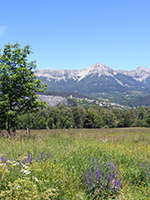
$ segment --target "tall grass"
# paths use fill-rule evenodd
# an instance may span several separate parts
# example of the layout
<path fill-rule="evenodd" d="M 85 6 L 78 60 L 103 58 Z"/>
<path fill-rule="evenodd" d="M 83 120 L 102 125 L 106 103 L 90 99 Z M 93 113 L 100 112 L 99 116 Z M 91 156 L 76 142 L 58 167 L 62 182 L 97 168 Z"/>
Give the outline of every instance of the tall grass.
<path fill-rule="evenodd" d="M 0 148 L 1 158 L 4 157 L 8 160 L 12 159 L 12 161 L 20 163 L 18 166 L 12 167 L 12 164 L 2 165 L 2 160 L 0 168 L 1 193 L 5 193 L 3 195 L 16 199 L 25 199 L 25 195 L 29 199 L 59 199 L 63 200 L 72 199 L 114 199 L 150 199 L 150 188 L 148 168 L 142 168 L 150 165 L 150 129 L 146 128 L 125 128 L 123 129 L 79 129 L 57 130 L 31 130 L 31 137 L 28 138 L 25 134 L 25 131 L 18 131 L 17 136 L 9 139 L 4 138 L 0 138 Z M 94 159 L 102 163 L 103 171 L 106 171 L 106 164 L 110 161 L 110 157 L 118 170 L 118 180 L 121 180 L 121 184 L 117 193 L 112 194 L 107 191 L 107 195 L 102 197 L 95 192 L 91 192 L 85 183 L 85 176 L 90 169 L 92 169 Z M 23 159 L 27 158 L 27 154 L 33 156 L 33 162 L 30 164 L 25 162 L 25 167 L 22 163 Z M 36 162 L 36 158 L 40 155 L 40 152 L 44 152 L 44 155 L 51 155 L 44 160 L 40 159 Z M 20 196 L 21 189 L 15 190 L 16 184 L 20 189 L 22 183 L 25 187 Z M 22 171 L 27 168 L 30 173 L 26 174 Z M 30 184 L 30 189 L 26 186 Z M 100 194 L 105 192 L 101 190 Z M 53 158 L 50 157 L 54 154 Z M 17 193 L 13 191 L 19 191 Z"/>

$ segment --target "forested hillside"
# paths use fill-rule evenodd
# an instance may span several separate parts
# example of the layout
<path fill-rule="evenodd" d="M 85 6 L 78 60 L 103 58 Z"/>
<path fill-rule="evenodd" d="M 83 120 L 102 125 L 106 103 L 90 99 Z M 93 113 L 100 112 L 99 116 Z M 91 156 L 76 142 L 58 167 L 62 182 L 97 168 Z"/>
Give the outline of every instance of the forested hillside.
<path fill-rule="evenodd" d="M 150 95 L 145 95 L 147 96 L 143 96 L 132 98 L 129 100 L 128 105 L 137 106 L 135 107 L 140 106 L 144 106 L 142 105 L 146 106 L 150 106 Z"/>

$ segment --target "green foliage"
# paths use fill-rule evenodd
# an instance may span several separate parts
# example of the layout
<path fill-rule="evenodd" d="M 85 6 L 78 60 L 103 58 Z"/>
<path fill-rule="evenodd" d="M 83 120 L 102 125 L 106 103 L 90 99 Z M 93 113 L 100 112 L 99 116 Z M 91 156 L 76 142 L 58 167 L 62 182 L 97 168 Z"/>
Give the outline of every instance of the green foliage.
<path fill-rule="evenodd" d="M 124 127 L 130 127 L 131 123 L 131 115 L 129 110 L 125 110 L 124 113 Z"/>
<path fill-rule="evenodd" d="M 38 101 L 38 96 L 34 93 L 39 92 L 44 92 L 46 88 L 46 84 L 42 84 L 41 80 L 37 79 L 33 71 L 36 67 L 35 61 L 27 62 L 27 57 L 31 52 L 29 44 L 22 49 L 21 49 L 19 44 L 15 43 L 14 45 L 5 45 L 4 49 L 1 55 L 0 56 L 0 115 L 2 126 L 8 122 L 8 125 L 7 123 L 9 134 L 10 132 L 10 123 L 15 129 L 14 125 L 14 121 L 15 121 L 18 114 L 22 113 L 31 112 L 37 110 L 37 109 L 45 107 L 46 103 L 47 102 Z"/>
<path fill-rule="evenodd" d="M 137 106 L 135 107 L 139 106 L 143 106 L 142 105 L 146 106 L 150 106 L 150 95 L 148 94 L 149 95 L 140 96 L 131 98 L 130 103 L 132 106 Z"/>
<path fill-rule="evenodd" d="M 144 107 L 142 107 L 144 106 L 140 107 L 138 114 L 138 119 L 142 120 L 146 118 L 145 117 L 146 112 Z"/>
<path fill-rule="evenodd" d="M 75 99 L 67 98 L 67 103 L 68 107 L 77 107 L 77 105 L 78 105 L 76 100 Z"/>
<path fill-rule="evenodd" d="M 104 123 L 102 118 L 100 114 L 96 114 L 93 110 L 89 110 L 88 112 L 87 110 L 87 114 L 85 122 L 85 126 L 83 127 L 88 128 L 101 128 L 102 127 Z"/>
<path fill-rule="evenodd" d="M 146 120 L 146 122 L 150 128 L 150 115 L 149 115 Z"/>
<path fill-rule="evenodd" d="M 23 114 L 18 115 L 16 121 L 14 121 L 14 126 L 18 129 L 26 129 L 27 126 L 30 126 L 31 129 L 58 129 L 81 128 L 100 128 L 105 127 L 109 128 L 120 127 L 147 127 L 149 126 L 148 117 L 150 114 L 150 108 L 146 108 L 128 109 L 117 109 L 109 110 L 99 106 L 98 105 L 90 107 L 89 109 L 85 109 L 82 107 L 73 107 L 69 108 L 63 105 L 59 105 L 58 107 L 48 107 L 35 113 L 31 113 Z"/>
<path fill-rule="evenodd" d="M 116 118 L 112 111 L 113 110 L 102 109 L 100 113 L 102 118 L 103 118 L 104 124 L 105 125 L 106 125 L 110 128 L 112 128 L 116 126 L 115 121 Z"/>
<path fill-rule="evenodd" d="M 83 128 L 84 126 L 84 125 L 86 118 L 86 114 L 87 116 L 86 110 L 81 107 L 77 108 L 72 108 L 73 118 L 74 122 L 74 126 L 72 127 L 77 128 Z"/>

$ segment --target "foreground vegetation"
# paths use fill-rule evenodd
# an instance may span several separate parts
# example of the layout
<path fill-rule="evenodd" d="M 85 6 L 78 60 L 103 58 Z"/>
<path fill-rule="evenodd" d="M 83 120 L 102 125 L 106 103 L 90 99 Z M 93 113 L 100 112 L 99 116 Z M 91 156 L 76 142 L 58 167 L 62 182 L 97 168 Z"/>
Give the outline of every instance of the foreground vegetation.
<path fill-rule="evenodd" d="M 150 129 L 146 128 L 119 128 L 117 129 L 79 129 L 57 130 L 31 130 L 31 137 L 28 138 L 23 130 L 17 132 L 15 137 L 6 138 L 2 137 L 0 139 L 1 154 L 0 173 L 0 199 L 62 199 L 60 200 L 74 199 L 118 199 L 150 199 L 150 174 L 149 170 L 150 142 Z"/>

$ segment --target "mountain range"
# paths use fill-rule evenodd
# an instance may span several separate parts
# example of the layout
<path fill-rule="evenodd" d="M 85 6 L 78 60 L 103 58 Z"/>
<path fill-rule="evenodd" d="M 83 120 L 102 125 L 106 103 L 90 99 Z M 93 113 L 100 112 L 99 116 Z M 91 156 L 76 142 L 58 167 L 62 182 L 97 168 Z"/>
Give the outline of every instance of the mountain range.
<path fill-rule="evenodd" d="M 146 95 L 150 94 L 150 69 L 145 67 L 139 67 L 136 69 L 131 71 L 125 70 L 116 70 L 109 67 L 105 65 L 100 63 L 95 64 L 82 70 L 68 70 L 62 69 L 58 70 L 48 69 L 40 70 L 36 69 L 34 72 L 36 76 L 44 82 L 48 84 L 48 90 L 55 91 L 65 91 L 78 92 L 87 95 L 98 97 L 115 97 L 115 95 L 120 96 L 135 96 Z"/>

